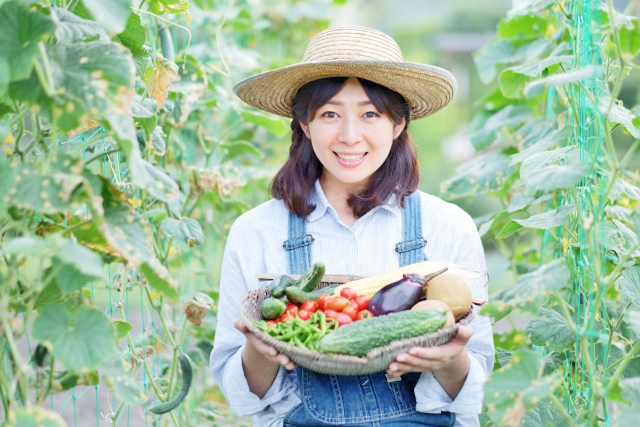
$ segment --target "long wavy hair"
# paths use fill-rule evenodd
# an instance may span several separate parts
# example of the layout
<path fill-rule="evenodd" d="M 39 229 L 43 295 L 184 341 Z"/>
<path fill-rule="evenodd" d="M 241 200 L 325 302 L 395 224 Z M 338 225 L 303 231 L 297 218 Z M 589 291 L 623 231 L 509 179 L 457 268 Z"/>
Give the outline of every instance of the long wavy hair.
<path fill-rule="evenodd" d="M 299 123 L 307 125 L 315 116 L 316 112 L 344 87 L 348 77 L 333 77 L 312 81 L 301 87 L 292 101 L 292 142 L 289 152 L 289 158 L 273 179 L 271 186 L 272 197 L 283 201 L 290 211 L 305 218 L 316 208 L 311 202 L 315 182 L 322 175 L 323 167 L 314 152 L 310 140 L 304 133 Z M 348 204 L 357 218 L 361 217 L 375 207 L 387 203 L 391 195 L 395 194 L 397 202 L 404 207 L 404 198 L 412 193 L 418 188 L 419 178 L 419 166 L 417 160 L 415 147 L 406 130 L 411 118 L 411 110 L 405 99 L 398 93 L 381 85 L 362 79 L 358 79 L 365 92 L 378 111 L 390 117 L 394 124 L 399 124 L 405 118 L 407 123 L 399 136 L 393 142 L 389 155 L 380 168 L 373 173 L 366 188 L 358 193 L 353 192 L 348 199 Z"/>

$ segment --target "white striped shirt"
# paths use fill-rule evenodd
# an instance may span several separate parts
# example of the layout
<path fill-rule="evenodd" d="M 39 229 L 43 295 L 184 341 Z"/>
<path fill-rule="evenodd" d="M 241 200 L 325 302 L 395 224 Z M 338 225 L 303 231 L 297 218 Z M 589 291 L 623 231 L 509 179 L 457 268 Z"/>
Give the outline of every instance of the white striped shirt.
<path fill-rule="evenodd" d="M 222 264 L 218 318 L 211 363 L 212 373 L 233 411 L 238 415 L 255 416 L 255 426 L 282 426 L 285 414 L 301 402 L 295 372 L 289 372 L 281 367 L 271 387 L 262 399 L 250 392 L 244 375 L 241 356 L 246 337 L 232 326 L 239 317 L 239 304 L 249 291 L 265 286 L 265 282 L 258 281 L 256 273 L 288 274 L 287 255 L 282 246 L 287 239 L 288 211 L 282 201 L 271 200 L 240 216 L 233 224 L 227 240 Z M 317 180 L 313 202 L 317 206 L 307 219 L 307 232 L 315 238 L 312 247 L 312 258 L 325 264 L 327 274 L 349 274 L 364 276 L 380 274 L 399 267 L 399 258 L 394 245 L 402 240 L 402 209 L 391 204 L 376 207 L 358 220 L 350 227 L 340 220 L 334 208 L 330 205 Z M 483 385 L 493 368 L 494 352 L 491 326 L 488 317 L 478 316 L 469 324 L 475 331 L 467 346 L 470 359 L 470 369 L 464 385 L 455 400 L 451 400 L 431 373 L 423 373 L 415 389 L 418 412 L 433 412 L 450 411 L 457 415 L 456 426 L 479 426 L 477 414 L 481 412 Z M 424 249 L 429 260 L 456 264 L 478 271 L 486 271 L 484 252 L 475 224 L 469 215 L 457 206 L 421 192 L 423 237 L 428 241 Z M 488 300 L 487 279 L 483 278 L 470 283 L 474 298 Z"/>

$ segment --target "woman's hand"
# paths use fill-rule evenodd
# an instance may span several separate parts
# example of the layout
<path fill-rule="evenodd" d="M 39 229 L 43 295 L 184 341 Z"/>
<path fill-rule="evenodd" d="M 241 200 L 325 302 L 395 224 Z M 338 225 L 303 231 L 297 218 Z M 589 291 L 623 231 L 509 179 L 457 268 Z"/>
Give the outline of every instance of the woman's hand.
<path fill-rule="evenodd" d="M 459 377 L 463 373 L 465 378 L 468 372 L 469 366 L 469 361 L 466 349 L 466 345 L 473 333 L 473 329 L 464 325 L 460 325 L 456 335 L 447 343 L 439 346 L 429 347 L 412 347 L 408 352 L 399 354 L 394 361 L 390 363 L 387 372 L 391 377 L 397 377 L 410 372 L 433 372 L 436 377 L 438 372 L 448 372 L 457 373 Z"/>
<path fill-rule="evenodd" d="M 265 343 L 257 337 L 249 330 L 241 319 L 238 319 L 234 324 L 235 328 L 244 334 L 247 340 L 247 344 L 243 353 L 243 362 L 249 364 L 261 356 L 270 362 L 284 367 L 288 370 L 295 369 L 297 365 L 285 355 L 280 353 L 273 347 Z"/>

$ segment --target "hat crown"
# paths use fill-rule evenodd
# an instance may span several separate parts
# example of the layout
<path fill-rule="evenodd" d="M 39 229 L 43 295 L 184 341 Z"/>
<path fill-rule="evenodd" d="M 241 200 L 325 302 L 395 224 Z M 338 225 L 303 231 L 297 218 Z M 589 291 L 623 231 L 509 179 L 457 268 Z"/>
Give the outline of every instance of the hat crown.
<path fill-rule="evenodd" d="M 312 62 L 355 61 L 353 60 L 403 62 L 403 56 L 397 43 L 389 36 L 379 31 L 370 28 L 355 26 L 346 26 L 327 29 L 319 33 L 309 42 L 303 59 L 303 63 Z"/>

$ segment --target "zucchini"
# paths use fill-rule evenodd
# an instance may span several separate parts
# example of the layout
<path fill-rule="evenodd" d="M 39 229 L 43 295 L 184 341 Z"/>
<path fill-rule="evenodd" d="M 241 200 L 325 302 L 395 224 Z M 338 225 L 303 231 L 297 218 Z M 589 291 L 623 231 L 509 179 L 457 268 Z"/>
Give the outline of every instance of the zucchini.
<path fill-rule="evenodd" d="M 308 292 L 313 291 L 320 283 L 325 273 L 325 265 L 321 262 L 315 262 L 296 282 L 296 286 L 303 291 Z"/>
<path fill-rule="evenodd" d="M 358 356 L 363 356 L 373 349 L 387 345 L 393 341 L 415 337 L 438 330 L 446 324 L 446 314 L 443 310 L 432 309 L 416 311 L 408 310 L 375 317 L 367 318 L 342 326 L 324 337 L 318 342 L 319 351 L 326 353 L 334 353 Z"/>
<path fill-rule="evenodd" d="M 325 287 L 316 291 L 310 292 L 306 292 L 299 288 L 292 286 L 286 288 L 285 293 L 286 297 L 292 302 L 296 304 L 300 304 L 306 301 L 311 300 L 316 301 L 321 294 L 327 294 L 332 295 L 334 291 L 340 284 L 333 284 Z"/>
<path fill-rule="evenodd" d="M 260 310 L 261 314 L 264 319 L 269 320 L 275 319 L 282 315 L 286 311 L 286 306 L 284 302 L 279 299 L 273 298 L 267 298 L 261 302 L 260 306 Z"/>
<path fill-rule="evenodd" d="M 171 411 L 177 407 L 184 399 L 188 394 L 192 381 L 192 367 L 187 356 L 183 354 L 181 354 L 179 359 L 183 378 L 181 389 L 174 399 L 158 405 L 148 408 L 148 411 L 160 415 Z"/>
<path fill-rule="evenodd" d="M 285 294 L 284 292 L 287 287 L 291 286 L 295 286 L 295 281 L 290 277 L 286 275 L 282 275 L 275 278 L 271 283 L 269 287 L 270 292 L 272 297 L 277 298 L 282 298 Z"/>

